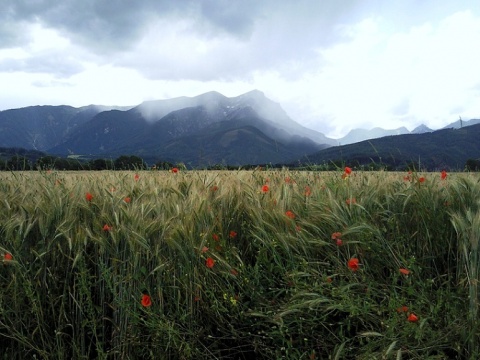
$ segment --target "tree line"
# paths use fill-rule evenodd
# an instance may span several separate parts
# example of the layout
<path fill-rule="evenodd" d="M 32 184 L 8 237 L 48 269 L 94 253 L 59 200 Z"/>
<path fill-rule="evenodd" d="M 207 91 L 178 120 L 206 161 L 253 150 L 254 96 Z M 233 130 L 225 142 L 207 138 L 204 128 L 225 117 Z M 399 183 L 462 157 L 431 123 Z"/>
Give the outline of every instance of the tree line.
<path fill-rule="evenodd" d="M 167 170 L 176 167 L 183 167 L 182 164 L 176 164 L 166 161 L 159 161 L 150 167 L 142 158 L 132 155 L 122 155 L 115 159 L 109 159 L 99 158 L 90 160 L 86 160 L 73 158 L 66 158 L 51 156 L 49 155 L 40 157 L 35 160 L 23 155 L 14 155 L 7 159 L 0 159 L 0 170 L 14 171 L 23 170 L 113 170 L 139 170 L 151 168 Z"/>
<path fill-rule="evenodd" d="M 174 163 L 167 161 L 158 161 L 154 164 L 150 166 L 140 157 L 133 155 L 122 155 L 114 159 L 97 158 L 89 160 L 73 158 L 65 158 L 48 155 L 33 157 L 20 154 L 16 154 L 7 159 L 0 156 L 0 171 L 39 170 L 142 170 L 149 169 L 168 170 L 175 167 L 186 170 L 186 166 L 182 163 Z M 346 162 L 341 160 L 320 164 L 275 164 L 232 166 L 221 164 L 212 165 L 203 168 L 209 170 L 223 170 L 254 169 L 259 167 L 266 168 L 280 168 L 284 167 L 325 171 L 335 170 L 347 166 L 357 169 L 369 171 L 387 170 L 388 171 L 398 171 L 399 169 L 383 162 L 372 162 L 367 165 L 361 164 L 357 161 Z M 467 159 L 463 170 L 476 172 L 480 170 L 480 159 Z M 411 163 L 404 166 L 401 170 L 418 170 L 417 164 Z"/>

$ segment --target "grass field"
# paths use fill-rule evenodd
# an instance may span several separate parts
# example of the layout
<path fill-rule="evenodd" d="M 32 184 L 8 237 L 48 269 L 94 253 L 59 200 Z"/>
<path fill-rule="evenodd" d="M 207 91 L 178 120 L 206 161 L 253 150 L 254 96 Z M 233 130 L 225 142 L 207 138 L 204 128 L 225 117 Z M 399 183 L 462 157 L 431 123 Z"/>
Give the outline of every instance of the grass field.
<path fill-rule="evenodd" d="M 478 174 L 359 172 L 246 171 L 34 172 L 0 172 L 0 359 L 423 359 L 480 359 L 480 328 L 478 320 L 480 263 L 480 179 Z"/>

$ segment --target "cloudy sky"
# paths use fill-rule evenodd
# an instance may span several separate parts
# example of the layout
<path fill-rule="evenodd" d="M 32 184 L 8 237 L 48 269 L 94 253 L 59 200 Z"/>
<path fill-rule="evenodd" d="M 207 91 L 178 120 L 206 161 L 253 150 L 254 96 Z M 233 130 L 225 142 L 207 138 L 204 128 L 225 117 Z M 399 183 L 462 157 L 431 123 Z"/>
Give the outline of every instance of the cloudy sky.
<path fill-rule="evenodd" d="M 458 119 L 480 118 L 480 1 L 474 0 L 137 0 L 0 0 L 0 110 L 40 104 L 81 106 L 91 104 L 116 105 L 136 105 L 145 100 L 197 95 L 214 90 L 231 97 L 256 89 L 281 105 L 295 121 L 335 138 L 343 136 L 352 128 L 371 128 L 377 126 L 389 129 L 405 126 L 410 130 L 423 123 L 435 130 Z"/>

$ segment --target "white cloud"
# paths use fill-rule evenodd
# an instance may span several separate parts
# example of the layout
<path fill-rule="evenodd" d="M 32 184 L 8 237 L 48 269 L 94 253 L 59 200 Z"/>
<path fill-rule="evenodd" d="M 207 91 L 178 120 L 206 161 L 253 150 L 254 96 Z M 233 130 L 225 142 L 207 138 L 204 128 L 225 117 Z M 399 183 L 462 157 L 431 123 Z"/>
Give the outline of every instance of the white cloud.
<path fill-rule="evenodd" d="M 480 117 L 480 49 L 476 44 L 480 36 L 480 8 L 469 3 L 441 0 L 418 3 L 410 0 L 386 3 L 373 0 L 343 3 L 302 0 L 293 2 L 263 1 L 207 1 L 180 0 L 176 2 L 152 0 L 115 6 L 91 0 L 60 2 L 45 0 L 42 5 L 24 0 L 9 3 L 0 14 L 0 109 L 37 104 L 67 104 L 78 106 L 94 103 L 109 105 L 134 105 L 144 100 L 197 95 L 214 89 L 228 96 L 236 96 L 256 88 L 281 105 L 298 122 L 337 138 L 353 128 L 381 126 L 387 128 L 406 126 L 411 129 L 423 122 L 434 129 L 459 118 Z"/>

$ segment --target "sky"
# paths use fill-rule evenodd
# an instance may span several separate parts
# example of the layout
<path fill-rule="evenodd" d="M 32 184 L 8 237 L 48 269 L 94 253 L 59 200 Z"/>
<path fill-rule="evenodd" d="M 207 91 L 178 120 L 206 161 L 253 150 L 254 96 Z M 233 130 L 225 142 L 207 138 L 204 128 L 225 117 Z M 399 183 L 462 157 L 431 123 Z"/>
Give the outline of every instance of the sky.
<path fill-rule="evenodd" d="M 195 96 L 212 90 L 231 98 L 255 89 L 262 91 L 268 98 L 280 104 L 293 120 L 333 138 L 340 138 L 354 128 L 370 129 L 374 127 L 393 129 L 404 126 L 411 130 L 422 123 L 435 130 L 459 119 L 480 118 L 480 0 L 143 0 L 0 0 L 0 111 L 34 105 L 69 105 L 77 107 L 91 104 L 133 106 L 147 100 L 167 99 L 182 96 Z"/>

